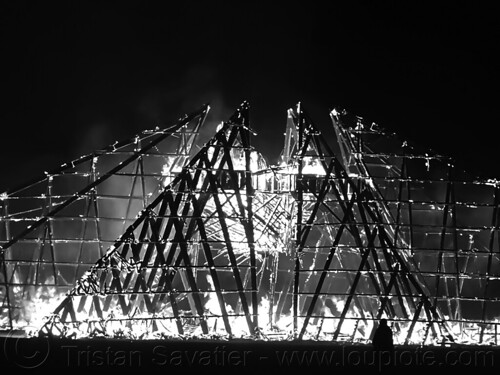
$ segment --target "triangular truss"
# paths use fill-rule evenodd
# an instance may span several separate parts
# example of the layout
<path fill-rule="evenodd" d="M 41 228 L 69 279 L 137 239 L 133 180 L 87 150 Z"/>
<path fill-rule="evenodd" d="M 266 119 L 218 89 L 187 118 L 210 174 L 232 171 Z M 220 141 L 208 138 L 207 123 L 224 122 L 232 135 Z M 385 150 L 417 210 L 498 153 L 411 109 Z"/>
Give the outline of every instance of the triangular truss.
<path fill-rule="evenodd" d="M 83 278 L 56 310 L 62 324 L 78 323 L 88 318 L 111 323 L 115 322 L 140 320 L 155 330 L 157 325 L 181 335 L 186 333 L 185 322 L 189 320 L 189 329 L 199 325 L 201 335 L 222 331 L 229 335 L 233 335 L 232 323 L 238 318 L 244 318 L 246 327 L 234 327 L 249 334 L 256 334 L 258 325 L 257 264 L 262 265 L 262 249 L 272 244 L 269 239 L 279 233 L 270 233 L 269 219 L 275 216 L 280 200 L 274 197 L 263 202 L 260 197 L 254 198 L 251 172 L 257 156 L 250 146 L 250 130 L 248 126 L 248 107 L 245 102 L 173 181 L 142 213 L 121 237 Z M 207 304 L 207 294 L 215 294 L 216 305 Z M 216 327 L 218 318 L 223 322 L 222 327 Z M 255 225 L 260 236 L 255 237 Z"/>
<path fill-rule="evenodd" d="M 386 212 L 383 200 L 378 199 L 377 189 L 366 176 L 349 174 L 300 107 L 292 115 L 298 135 L 293 148 L 297 150 L 292 159 L 296 170 L 297 217 L 294 295 L 294 323 L 299 331 L 299 338 L 303 337 L 312 318 L 325 319 L 324 314 L 317 313 L 320 308 L 329 305 L 334 298 L 341 307 L 336 317 L 333 313 L 333 339 L 337 340 L 341 334 L 354 341 L 360 333 L 360 324 L 372 328 L 371 320 L 383 317 L 398 317 L 405 322 L 396 322 L 395 328 L 398 332 L 405 331 L 407 343 L 410 339 L 416 323 L 424 322 L 428 324 L 432 338 L 446 337 L 451 338 L 451 334 L 443 319 L 430 301 L 430 295 L 409 254 L 400 248 L 405 248 L 404 239 L 394 234 L 394 223 Z M 427 332 L 423 340 L 427 340 Z"/>

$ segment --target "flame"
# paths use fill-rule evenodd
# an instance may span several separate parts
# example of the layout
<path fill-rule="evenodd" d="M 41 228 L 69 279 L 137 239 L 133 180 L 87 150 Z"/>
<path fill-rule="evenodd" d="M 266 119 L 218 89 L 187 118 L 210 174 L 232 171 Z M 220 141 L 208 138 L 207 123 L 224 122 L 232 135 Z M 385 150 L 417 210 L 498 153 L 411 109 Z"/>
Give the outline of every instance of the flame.
<path fill-rule="evenodd" d="M 77 339 L 88 337 L 106 337 L 136 339 L 181 338 L 219 338 L 223 339 L 236 338 L 249 338 L 267 340 L 290 340 L 295 338 L 293 328 L 293 315 L 289 312 L 275 318 L 271 312 L 272 301 L 266 296 L 262 298 L 258 307 L 258 332 L 251 334 L 246 317 L 236 313 L 230 304 L 225 305 L 232 334 L 226 332 L 218 299 L 214 293 L 206 293 L 203 307 L 209 329 L 208 335 L 204 335 L 197 319 L 183 319 L 184 335 L 178 333 L 176 323 L 172 316 L 163 316 L 159 314 L 153 317 L 144 312 L 130 321 L 127 316 L 123 316 L 118 306 L 114 306 L 105 320 L 87 319 L 64 326 L 57 315 L 50 315 L 54 308 L 66 297 L 54 287 L 38 287 L 33 297 L 23 299 L 22 316 L 18 319 L 17 328 L 23 328 L 28 336 L 35 335 L 47 321 L 52 319 L 55 325 L 60 325 L 64 336 Z M 498 339 L 498 327 L 500 319 L 496 317 L 487 327 L 471 322 L 449 322 L 450 330 L 458 340 L 458 344 L 474 344 L 479 342 L 481 329 L 484 329 L 483 342 L 496 344 Z M 412 322 L 393 320 L 389 322 L 394 332 L 394 344 L 408 344 L 442 345 L 443 341 L 430 335 L 429 323 L 421 321 L 415 322 L 411 335 L 407 337 Z M 304 335 L 305 340 L 332 341 L 339 318 L 328 309 L 322 309 L 320 318 L 311 320 Z M 369 344 L 371 335 L 376 325 L 373 319 L 363 320 L 359 318 L 347 317 L 342 324 L 342 334 L 337 337 L 337 341 L 350 341 Z M 344 301 L 335 297 L 332 301 L 338 311 L 341 311 Z M 21 288 L 16 288 L 14 295 L 20 296 Z M 299 326 L 303 322 L 303 318 L 299 318 Z M 207 276 L 207 282 L 211 283 Z"/>
<path fill-rule="evenodd" d="M 28 296 L 25 288 L 19 287 L 14 287 L 12 294 L 18 302 L 21 308 L 18 311 L 19 316 L 16 322 L 16 326 L 12 328 L 19 328 L 25 330 L 28 335 L 40 329 L 46 321 L 47 317 L 51 315 L 55 307 L 61 303 L 65 297 L 56 287 L 40 287 L 32 288 L 33 295 Z M 7 319 L 8 317 L 3 318 Z"/>

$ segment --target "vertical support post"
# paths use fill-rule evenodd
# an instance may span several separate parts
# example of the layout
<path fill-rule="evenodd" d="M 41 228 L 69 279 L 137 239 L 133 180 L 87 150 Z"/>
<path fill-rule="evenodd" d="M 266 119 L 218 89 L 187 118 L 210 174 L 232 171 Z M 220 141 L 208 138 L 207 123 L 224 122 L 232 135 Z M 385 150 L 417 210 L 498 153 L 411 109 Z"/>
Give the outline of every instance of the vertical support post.
<path fill-rule="evenodd" d="M 461 281 L 460 274 L 461 272 L 459 264 L 459 255 L 457 232 L 457 220 L 456 209 L 455 188 L 455 184 L 453 180 L 454 177 L 453 172 L 453 166 L 450 162 L 448 177 L 450 181 L 450 200 L 449 204 L 451 205 L 452 233 L 452 241 L 454 253 L 455 267 L 455 293 L 456 297 L 454 318 L 461 321 L 461 309 L 460 304 L 461 287 L 460 285 Z"/>
<path fill-rule="evenodd" d="M 245 157 L 245 183 L 246 205 L 246 213 L 242 206 L 240 190 L 235 186 L 236 193 L 240 207 L 241 214 L 250 254 L 250 271 L 252 291 L 252 309 L 254 332 L 251 334 L 256 334 L 259 327 L 258 317 L 258 292 L 256 255 L 255 250 L 255 243 L 253 223 L 253 200 L 255 192 L 252 183 L 252 171 L 250 135 L 249 133 L 250 123 L 248 108 L 248 104 L 245 102 L 242 108 L 242 123 L 238 128 Z M 232 166 L 231 158 L 227 158 L 231 168 Z"/>
<path fill-rule="evenodd" d="M 295 262 L 294 273 L 293 296 L 293 335 L 296 339 L 298 328 L 298 312 L 299 300 L 298 302 L 299 291 L 301 260 L 300 261 L 301 253 L 299 249 L 301 241 L 302 225 L 303 194 L 302 179 L 302 173 L 303 163 L 302 152 L 298 156 L 298 172 L 296 176 L 297 207 L 296 237 L 295 244 Z M 299 137 L 298 145 L 298 149 L 302 150 L 304 133 L 303 132 L 304 128 L 303 123 L 303 116 L 299 103 L 298 108 L 298 139 Z"/>
<path fill-rule="evenodd" d="M 443 269 L 444 255 L 445 251 L 447 230 L 448 222 L 448 217 L 450 209 L 451 185 L 450 177 L 451 165 L 447 172 L 447 180 L 445 200 L 445 206 L 443 212 L 443 216 L 441 233 L 440 240 L 440 248 L 438 258 L 435 292 L 434 302 L 434 306 L 437 308 L 438 299 L 440 283 L 442 275 Z M 452 318 L 452 310 L 451 303 L 449 299 L 447 299 L 448 311 L 448 315 Z M 446 289 L 448 289 L 448 279 L 449 278 L 445 277 L 443 282 L 444 282 Z M 458 249 L 454 249 L 455 251 Z"/>
<path fill-rule="evenodd" d="M 480 338 L 479 342 L 482 344 L 485 327 L 486 320 L 487 302 L 487 295 L 488 291 L 492 265 L 495 233 L 497 233 L 497 238 L 498 236 L 499 224 L 498 217 L 500 201 L 500 188 L 497 182 L 495 186 L 494 195 L 493 211 L 492 215 L 491 224 L 489 244 L 489 250 L 485 284 L 483 296 L 482 309 L 482 314 L 481 318 L 483 325 L 480 332 Z M 495 343 L 497 338 L 496 335 L 497 325 L 495 322 Z"/>
<path fill-rule="evenodd" d="M 9 284 L 7 281 L 7 272 L 5 260 L 5 253 L 3 249 L 0 249 L 0 261 L 2 265 L 2 271 L 4 275 L 4 284 L 6 296 L 7 305 L 9 321 L 10 329 L 12 330 L 13 328 L 12 311 L 12 306 L 10 296 L 10 291 Z M 2 303 L 3 305 L 3 300 Z"/>

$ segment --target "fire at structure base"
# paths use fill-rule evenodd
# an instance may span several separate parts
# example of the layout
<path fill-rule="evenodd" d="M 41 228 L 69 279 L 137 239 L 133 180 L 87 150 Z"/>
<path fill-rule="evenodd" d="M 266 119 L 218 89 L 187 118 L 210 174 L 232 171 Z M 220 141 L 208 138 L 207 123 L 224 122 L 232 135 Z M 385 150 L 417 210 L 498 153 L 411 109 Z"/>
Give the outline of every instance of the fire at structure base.
<path fill-rule="evenodd" d="M 181 337 L 327 340 L 370 343 L 377 320 L 386 317 L 392 326 L 396 343 L 434 345 L 450 342 L 498 345 L 500 302 L 499 222 L 500 184 L 497 180 L 480 180 L 458 169 L 450 158 L 417 148 L 363 119 L 337 110 L 330 112 L 336 139 L 329 143 L 299 105 L 288 111 L 284 147 L 278 165 L 271 165 L 251 144 L 252 131 L 245 101 L 227 121 L 221 123 L 213 137 L 196 150 L 199 133 L 209 110 L 207 105 L 167 129 L 148 131 L 66 164 L 27 185 L 5 192 L 0 198 L 0 328 L 32 330 L 41 335 L 72 337 L 122 337 L 139 339 Z"/>

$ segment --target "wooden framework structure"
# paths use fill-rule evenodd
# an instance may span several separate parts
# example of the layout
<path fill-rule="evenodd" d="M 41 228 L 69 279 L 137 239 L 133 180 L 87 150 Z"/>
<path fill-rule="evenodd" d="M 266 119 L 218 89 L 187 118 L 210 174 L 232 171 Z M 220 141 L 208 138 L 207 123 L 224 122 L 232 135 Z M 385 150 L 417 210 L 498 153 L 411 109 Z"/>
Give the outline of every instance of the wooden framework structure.
<path fill-rule="evenodd" d="M 414 147 L 373 125 L 367 126 L 361 118 L 333 110 L 331 115 L 337 143 L 328 142 L 300 106 L 288 111 L 284 148 L 278 165 L 270 166 L 252 146 L 248 103 L 244 102 L 195 155 L 190 151 L 208 110 L 206 106 L 167 130 L 148 133 L 154 139 L 126 142 L 96 155 L 81 158 L 90 164 L 87 186 L 71 197 L 43 195 L 49 201 L 31 224 L 13 236 L 9 230 L 14 220 L 9 205 L 22 198 L 19 189 L 2 196 L 2 275 L 0 280 L 3 324 L 15 327 L 20 293 L 40 293 L 51 285 L 67 293 L 51 304 L 52 312 L 40 329 L 42 335 L 107 335 L 132 337 L 171 336 L 243 336 L 258 339 L 310 339 L 369 342 L 377 320 L 385 316 L 391 323 L 398 343 L 434 344 L 448 342 L 498 343 L 497 326 L 500 313 L 498 279 L 500 275 L 498 227 L 499 182 L 477 180 L 454 166 L 451 159 Z M 121 227 L 110 233 L 118 238 L 103 249 L 102 224 L 103 219 L 99 198 L 106 179 L 124 175 L 131 177 L 130 193 L 113 200 L 128 211 L 120 216 Z M 74 276 L 60 285 L 65 271 L 58 254 L 58 241 L 79 246 L 72 264 Z M 130 156 L 105 174 L 95 173 L 95 159 L 126 149 Z M 81 235 L 73 240 L 54 237 L 55 223 L 63 218 L 68 223 L 78 222 Z M 163 157 L 169 174 L 146 173 L 143 164 L 152 155 Z M 79 174 L 75 164 L 50 175 L 40 183 L 51 193 L 53 176 Z M 175 152 L 152 152 L 161 142 L 175 141 Z M 86 247 L 97 243 L 99 251 L 90 252 Z M 83 204 L 70 212 L 65 210 L 79 202 Z M 88 237 L 90 223 L 95 223 L 95 231 Z"/>

